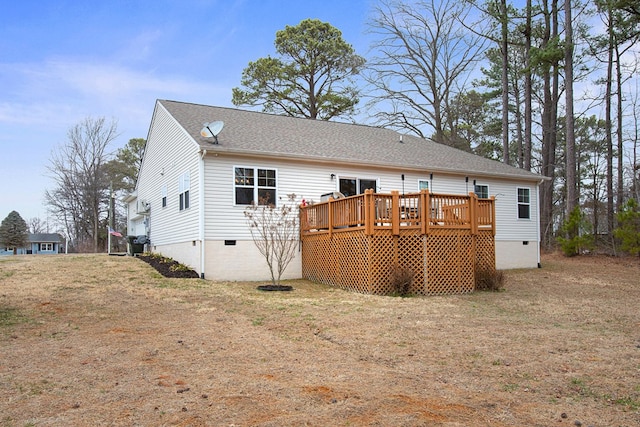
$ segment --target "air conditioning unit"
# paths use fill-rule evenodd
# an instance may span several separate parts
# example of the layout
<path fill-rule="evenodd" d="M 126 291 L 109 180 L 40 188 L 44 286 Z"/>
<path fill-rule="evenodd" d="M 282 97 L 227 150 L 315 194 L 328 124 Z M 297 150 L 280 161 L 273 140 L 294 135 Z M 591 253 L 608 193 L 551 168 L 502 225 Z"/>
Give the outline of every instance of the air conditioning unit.
<path fill-rule="evenodd" d="M 149 212 L 150 208 L 150 203 L 145 200 L 137 200 L 136 205 L 136 213 L 139 214 L 144 214 Z"/>

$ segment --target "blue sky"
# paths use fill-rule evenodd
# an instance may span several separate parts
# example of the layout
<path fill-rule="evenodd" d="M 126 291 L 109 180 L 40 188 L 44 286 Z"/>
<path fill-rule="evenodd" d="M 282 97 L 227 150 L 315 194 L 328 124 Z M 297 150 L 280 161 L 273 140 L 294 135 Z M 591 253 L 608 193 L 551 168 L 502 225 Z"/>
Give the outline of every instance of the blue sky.
<path fill-rule="evenodd" d="M 67 131 L 86 117 L 113 119 L 117 121 L 120 136 L 111 147 L 114 151 L 132 138 L 146 138 L 155 100 L 159 98 L 231 107 L 231 89 L 239 85 L 242 70 L 249 62 L 274 53 L 275 32 L 289 25 L 296 25 L 305 18 L 316 18 L 329 23 L 342 31 L 344 39 L 365 57 L 369 46 L 366 31 L 366 22 L 373 0 L 244 0 L 229 1 L 203 0 L 105 1 L 23 0 L 5 3 L 0 8 L 0 168 L 2 179 L 0 187 L 0 222 L 14 209 L 27 221 L 33 217 L 48 219 L 42 199 L 45 189 L 54 187 L 46 173 L 51 151 L 67 141 Z"/>

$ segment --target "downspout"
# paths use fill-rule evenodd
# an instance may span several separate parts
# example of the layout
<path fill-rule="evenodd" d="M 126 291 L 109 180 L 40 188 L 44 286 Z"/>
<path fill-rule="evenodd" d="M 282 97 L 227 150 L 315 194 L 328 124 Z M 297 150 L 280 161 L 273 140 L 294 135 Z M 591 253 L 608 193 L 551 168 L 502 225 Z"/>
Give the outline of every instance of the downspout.
<path fill-rule="evenodd" d="M 201 151 L 201 161 L 199 164 L 199 229 L 200 251 L 200 275 L 201 279 L 205 279 L 205 208 L 204 204 L 205 200 L 205 190 L 204 167 L 205 157 L 207 153 L 207 149 Z"/>
<path fill-rule="evenodd" d="M 536 247 L 537 251 L 537 264 L 538 268 L 542 268 L 541 263 L 541 252 L 540 247 L 541 243 L 540 224 L 540 203 L 539 190 L 540 186 L 545 180 L 540 180 L 536 187 L 536 200 L 537 212 L 536 221 L 537 243 Z"/>

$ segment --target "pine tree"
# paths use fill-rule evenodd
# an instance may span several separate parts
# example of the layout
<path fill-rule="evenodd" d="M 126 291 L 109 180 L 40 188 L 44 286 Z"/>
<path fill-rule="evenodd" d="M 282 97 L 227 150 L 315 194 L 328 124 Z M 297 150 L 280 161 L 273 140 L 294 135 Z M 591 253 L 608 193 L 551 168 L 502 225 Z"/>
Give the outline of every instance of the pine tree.
<path fill-rule="evenodd" d="M 17 254 L 17 249 L 26 246 L 28 242 L 28 227 L 25 221 L 18 212 L 12 210 L 0 225 L 0 244 L 9 248 L 13 248 L 14 254 Z"/>

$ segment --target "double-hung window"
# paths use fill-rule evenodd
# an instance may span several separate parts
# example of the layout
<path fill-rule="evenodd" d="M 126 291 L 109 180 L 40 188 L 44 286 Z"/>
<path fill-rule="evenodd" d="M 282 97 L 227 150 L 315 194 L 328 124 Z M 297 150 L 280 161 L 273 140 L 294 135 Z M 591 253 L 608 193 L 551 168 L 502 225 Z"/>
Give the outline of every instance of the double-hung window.
<path fill-rule="evenodd" d="M 179 210 L 181 211 L 189 208 L 190 204 L 190 198 L 189 200 L 190 192 L 190 175 L 188 171 L 179 176 L 179 181 L 178 185 L 179 191 Z"/>
<path fill-rule="evenodd" d="M 161 188 L 161 204 L 162 208 L 165 208 L 167 205 L 167 186 L 165 185 L 164 184 Z"/>
<path fill-rule="evenodd" d="M 486 185 L 481 185 L 477 184 L 475 185 L 474 186 L 474 192 L 477 196 L 478 198 L 485 199 L 489 198 L 489 193 L 488 186 Z"/>
<path fill-rule="evenodd" d="M 234 167 L 234 181 L 235 203 L 238 205 L 249 205 L 255 202 L 260 205 L 277 204 L 276 191 L 277 186 L 276 173 L 276 169 L 245 167 Z"/>
<path fill-rule="evenodd" d="M 517 188 L 517 193 L 518 215 L 518 219 L 530 219 L 530 189 L 526 188 Z"/>
<path fill-rule="evenodd" d="M 40 251 L 53 251 L 53 243 L 40 243 Z"/>

